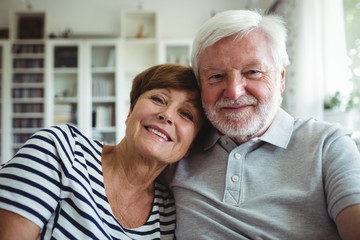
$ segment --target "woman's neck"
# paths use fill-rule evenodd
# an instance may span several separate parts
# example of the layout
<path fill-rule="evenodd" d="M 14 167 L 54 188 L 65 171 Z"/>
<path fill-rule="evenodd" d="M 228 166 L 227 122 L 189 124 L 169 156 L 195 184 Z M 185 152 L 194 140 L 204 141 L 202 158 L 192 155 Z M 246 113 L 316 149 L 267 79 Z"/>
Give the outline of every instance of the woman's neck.
<path fill-rule="evenodd" d="M 135 152 L 128 149 L 124 140 L 116 146 L 104 146 L 102 156 L 102 165 L 104 176 L 106 176 L 111 183 L 122 185 L 123 189 L 128 189 L 141 191 L 142 190 L 148 190 L 149 187 L 152 188 L 154 182 L 157 177 L 166 166 L 166 164 L 158 162 L 154 160 L 144 158 L 140 156 Z"/>
<path fill-rule="evenodd" d="M 114 215 L 123 226 L 130 228 L 138 227 L 145 223 L 151 211 L 154 195 L 154 182 L 156 178 L 166 166 L 165 164 L 141 158 L 127 150 L 123 142 L 115 146 L 104 146 L 102 154 L 102 163 L 104 182 L 105 192 Z"/>

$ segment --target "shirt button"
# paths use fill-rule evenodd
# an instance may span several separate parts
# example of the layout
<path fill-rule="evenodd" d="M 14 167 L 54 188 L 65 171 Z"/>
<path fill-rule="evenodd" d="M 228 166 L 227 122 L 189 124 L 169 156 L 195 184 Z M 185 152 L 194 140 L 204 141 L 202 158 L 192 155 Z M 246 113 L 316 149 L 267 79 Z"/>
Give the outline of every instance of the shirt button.
<path fill-rule="evenodd" d="M 241 154 L 237 153 L 235 153 L 234 157 L 238 160 L 241 158 Z"/>
<path fill-rule="evenodd" d="M 228 143 L 228 141 L 224 139 L 221 139 L 221 143 L 224 145 L 227 145 Z"/>
<path fill-rule="evenodd" d="M 239 176 L 237 175 L 233 175 L 231 178 L 232 181 L 234 182 L 238 182 L 239 180 Z"/>

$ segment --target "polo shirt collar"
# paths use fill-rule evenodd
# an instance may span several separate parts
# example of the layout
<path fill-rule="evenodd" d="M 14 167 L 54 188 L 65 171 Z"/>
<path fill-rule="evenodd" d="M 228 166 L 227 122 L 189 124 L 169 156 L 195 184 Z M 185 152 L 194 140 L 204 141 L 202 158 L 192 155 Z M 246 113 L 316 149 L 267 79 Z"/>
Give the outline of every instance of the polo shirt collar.
<path fill-rule="evenodd" d="M 261 140 L 282 148 L 287 148 L 287 147 L 292 135 L 294 127 L 294 118 L 282 109 L 280 107 L 272 123 L 267 131 L 260 137 L 258 138 Z"/>
<path fill-rule="evenodd" d="M 282 148 L 287 148 L 289 142 L 294 128 L 294 118 L 282 109 L 280 107 L 277 112 L 273 121 L 267 131 L 261 136 L 257 138 L 257 139 Z M 205 151 L 215 145 L 220 138 L 227 137 L 222 134 L 216 129 L 213 126 L 209 132 L 209 135 L 204 142 L 203 147 Z"/>

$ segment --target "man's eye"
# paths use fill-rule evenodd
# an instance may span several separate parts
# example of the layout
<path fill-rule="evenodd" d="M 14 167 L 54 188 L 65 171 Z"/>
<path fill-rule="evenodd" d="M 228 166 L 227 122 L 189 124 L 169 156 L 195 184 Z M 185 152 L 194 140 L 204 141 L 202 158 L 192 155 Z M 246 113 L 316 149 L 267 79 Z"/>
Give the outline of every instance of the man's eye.
<path fill-rule="evenodd" d="M 152 96 L 149 98 L 155 102 L 163 104 L 165 104 L 165 100 L 163 98 L 156 96 Z"/>
<path fill-rule="evenodd" d="M 255 78 L 260 78 L 262 76 L 262 72 L 257 70 L 250 70 L 246 72 L 244 73 L 246 74 L 244 74 L 246 78 L 254 79 Z"/>
<path fill-rule="evenodd" d="M 211 75 L 208 80 L 210 83 L 215 83 L 221 81 L 223 78 L 224 80 L 224 75 L 220 74 L 213 74 L 215 75 Z"/>
<path fill-rule="evenodd" d="M 210 79 L 220 79 L 224 76 L 221 74 L 217 74 L 210 76 Z"/>

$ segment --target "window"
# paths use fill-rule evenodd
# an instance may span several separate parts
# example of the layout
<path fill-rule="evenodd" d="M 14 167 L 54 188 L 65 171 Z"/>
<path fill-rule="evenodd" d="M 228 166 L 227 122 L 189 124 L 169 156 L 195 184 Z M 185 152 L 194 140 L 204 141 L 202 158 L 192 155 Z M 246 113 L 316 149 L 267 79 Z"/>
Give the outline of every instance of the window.
<path fill-rule="evenodd" d="M 351 96 L 350 100 L 348 104 L 349 107 L 360 107 L 360 29 L 359 25 L 360 21 L 360 0 L 343 0 L 344 7 L 345 27 L 346 37 L 347 53 L 349 61 L 349 78 L 352 84 Z"/>

